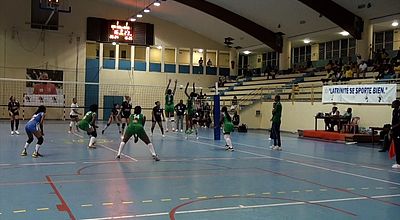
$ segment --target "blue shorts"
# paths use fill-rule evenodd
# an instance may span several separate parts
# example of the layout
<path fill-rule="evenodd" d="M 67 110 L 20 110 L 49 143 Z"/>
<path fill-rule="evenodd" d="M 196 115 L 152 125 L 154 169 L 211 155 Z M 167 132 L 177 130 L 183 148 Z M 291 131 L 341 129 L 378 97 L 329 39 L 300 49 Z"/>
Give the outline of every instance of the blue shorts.
<path fill-rule="evenodd" d="M 34 123 L 30 123 L 28 122 L 25 127 L 25 131 L 28 133 L 32 133 L 36 132 L 40 130 L 39 128 L 39 124 Z"/>

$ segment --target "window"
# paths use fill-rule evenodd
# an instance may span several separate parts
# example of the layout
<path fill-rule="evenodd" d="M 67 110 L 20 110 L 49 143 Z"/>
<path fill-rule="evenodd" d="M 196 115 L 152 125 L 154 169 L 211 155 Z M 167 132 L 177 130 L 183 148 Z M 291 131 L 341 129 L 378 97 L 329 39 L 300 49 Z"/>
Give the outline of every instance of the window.
<path fill-rule="evenodd" d="M 375 32 L 374 39 L 374 49 L 375 51 L 379 50 L 383 48 L 384 36 L 384 32 L 377 32 L 376 34 Z"/>
<path fill-rule="evenodd" d="M 393 50 L 393 31 L 386 31 L 384 34 L 384 47 L 386 51 L 390 51 Z"/>
<path fill-rule="evenodd" d="M 306 60 L 304 61 L 306 61 L 310 60 L 311 62 L 311 45 L 309 45 L 305 47 L 306 51 L 306 55 L 305 53 L 306 57 Z"/>
<path fill-rule="evenodd" d="M 326 59 L 332 59 L 332 40 L 331 42 L 327 42 L 326 45 Z"/>
<path fill-rule="evenodd" d="M 334 41 L 333 42 L 333 59 L 338 59 L 339 57 L 339 53 L 340 41 L 338 40 Z"/>
<path fill-rule="evenodd" d="M 348 56 L 350 57 L 354 57 L 356 54 L 356 40 L 354 38 L 350 38 L 349 41 L 349 52 Z"/>
<path fill-rule="evenodd" d="M 127 57 L 127 53 L 126 50 L 122 50 L 121 53 L 121 57 L 119 57 L 125 59 Z"/>
<path fill-rule="evenodd" d="M 325 43 L 320 43 L 319 46 L 319 60 L 324 60 L 325 58 Z"/>
<path fill-rule="evenodd" d="M 109 57 L 111 58 L 115 58 L 115 51 L 114 50 L 110 50 L 109 53 Z"/>
<path fill-rule="evenodd" d="M 340 57 L 347 57 L 348 55 L 348 39 L 342 39 L 340 42 Z"/>
<path fill-rule="evenodd" d="M 300 58 L 299 63 L 306 61 L 305 60 L 305 47 L 300 47 Z"/>
<path fill-rule="evenodd" d="M 294 48 L 293 53 L 294 53 L 293 56 L 293 60 L 294 58 L 293 62 L 294 64 L 299 63 L 299 48 Z"/>

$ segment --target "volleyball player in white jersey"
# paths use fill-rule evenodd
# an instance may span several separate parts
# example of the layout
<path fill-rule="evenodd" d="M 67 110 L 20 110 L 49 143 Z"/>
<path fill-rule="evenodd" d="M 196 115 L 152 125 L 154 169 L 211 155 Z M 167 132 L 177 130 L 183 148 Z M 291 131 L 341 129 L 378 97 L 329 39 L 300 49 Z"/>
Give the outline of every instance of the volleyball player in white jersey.
<path fill-rule="evenodd" d="M 79 132 L 79 128 L 78 127 L 77 122 L 79 122 L 79 115 L 81 115 L 82 114 L 78 112 L 78 109 L 79 107 L 77 103 L 76 98 L 73 98 L 71 106 L 70 117 L 71 120 L 69 126 L 69 132 L 67 133 L 72 133 L 73 127 L 75 127 L 77 132 Z"/>

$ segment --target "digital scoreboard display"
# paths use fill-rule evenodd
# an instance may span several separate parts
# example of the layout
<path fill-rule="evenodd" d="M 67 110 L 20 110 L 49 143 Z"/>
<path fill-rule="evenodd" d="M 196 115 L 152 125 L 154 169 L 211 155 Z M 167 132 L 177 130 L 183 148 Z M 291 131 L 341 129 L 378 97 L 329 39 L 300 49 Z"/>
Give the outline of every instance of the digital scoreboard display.
<path fill-rule="evenodd" d="M 109 21 L 109 26 L 108 35 L 109 41 L 127 43 L 133 43 L 134 35 L 133 30 L 133 26 L 132 22 L 124 21 Z"/>
<path fill-rule="evenodd" d="M 109 20 L 101 18 L 89 17 L 87 19 L 87 41 L 93 41 L 107 43 L 124 43 L 132 45 L 136 45 L 147 46 L 154 45 L 154 25 L 148 23 L 134 22 L 118 20 Z"/>

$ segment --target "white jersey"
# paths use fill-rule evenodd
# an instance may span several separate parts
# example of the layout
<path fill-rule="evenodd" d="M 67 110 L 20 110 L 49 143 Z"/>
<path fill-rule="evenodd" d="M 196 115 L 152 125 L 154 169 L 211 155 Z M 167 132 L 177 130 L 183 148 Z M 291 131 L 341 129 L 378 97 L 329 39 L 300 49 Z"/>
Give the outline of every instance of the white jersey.
<path fill-rule="evenodd" d="M 77 116 L 79 115 L 75 112 L 78 112 L 78 108 L 79 108 L 78 104 L 76 104 L 72 103 L 71 106 L 71 110 L 70 115 L 73 116 Z"/>

